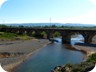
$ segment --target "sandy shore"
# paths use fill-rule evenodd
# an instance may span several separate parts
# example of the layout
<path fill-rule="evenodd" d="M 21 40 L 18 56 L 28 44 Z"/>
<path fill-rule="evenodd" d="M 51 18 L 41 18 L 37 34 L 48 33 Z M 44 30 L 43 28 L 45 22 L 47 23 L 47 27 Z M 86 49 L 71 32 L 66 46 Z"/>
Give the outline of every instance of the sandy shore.
<path fill-rule="evenodd" d="M 92 53 L 96 53 L 96 43 L 92 44 L 93 45 L 87 44 L 88 45 L 81 43 L 75 45 L 65 44 L 65 46 L 66 48 L 72 50 L 79 51 L 85 54 L 84 61 L 89 57 L 87 56 L 94 54 Z M 95 45 L 94 46 L 94 44 L 95 44 Z"/>
<path fill-rule="evenodd" d="M 35 52 L 42 48 L 50 42 L 47 40 L 42 39 L 38 40 L 36 39 L 32 39 L 34 40 L 20 41 L 7 41 L 3 42 L 5 41 L 0 41 L 0 53 L 8 53 L 11 55 L 9 56 L 7 55 L 6 57 L 0 58 L 0 62 L 3 68 L 8 71 L 12 70 L 14 68 L 21 63 L 25 61 L 23 60 L 29 59 L 27 58 L 31 56 L 30 55 L 34 54 Z"/>
<path fill-rule="evenodd" d="M 76 48 L 78 50 L 82 51 L 88 55 L 89 55 L 96 52 L 96 51 L 95 47 L 91 47 L 85 46 L 76 45 L 72 47 Z"/>
<path fill-rule="evenodd" d="M 96 47 L 91 47 L 90 45 L 90 47 L 85 45 L 85 46 L 78 45 L 74 45 L 73 48 L 84 53 L 85 54 L 86 54 L 84 58 L 84 61 L 87 61 L 85 60 L 89 57 L 88 56 L 93 54 L 96 53 Z"/>

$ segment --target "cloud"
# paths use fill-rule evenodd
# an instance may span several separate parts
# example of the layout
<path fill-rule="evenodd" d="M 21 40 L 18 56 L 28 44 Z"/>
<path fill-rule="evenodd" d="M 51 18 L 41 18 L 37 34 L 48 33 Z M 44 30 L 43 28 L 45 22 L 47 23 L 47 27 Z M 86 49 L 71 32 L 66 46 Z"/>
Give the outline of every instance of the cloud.
<path fill-rule="evenodd" d="M 96 9 L 92 9 L 94 10 L 91 10 L 87 12 L 86 13 L 79 16 L 67 18 L 64 18 L 63 21 L 65 23 L 76 23 L 89 24 L 96 24 Z M 91 4 L 92 3 L 95 7 L 96 5 L 96 0 L 89 0 Z"/>
<path fill-rule="evenodd" d="M 96 6 L 96 0 L 89 0 L 90 2 Z"/>
<path fill-rule="evenodd" d="M 87 13 L 80 16 L 69 18 L 65 19 L 64 22 L 65 23 L 77 23 L 90 24 L 96 24 L 96 10 L 94 10 L 87 12 Z"/>
<path fill-rule="evenodd" d="M 0 0 L 0 8 L 4 3 L 5 2 L 8 0 Z"/>
<path fill-rule="evenodd" d="M 54 18 L 53 17 L 52 22 L 66 23 L 75 23 L 88 24 L 96 24 L 96 10 L 92 10 L 90 11 L 85 13 L 79 16 L 74 17 L 64 18 L 64 17 L 60 19 L 59 17 L 59 19 L 57 18 L 58 19 Z"/>

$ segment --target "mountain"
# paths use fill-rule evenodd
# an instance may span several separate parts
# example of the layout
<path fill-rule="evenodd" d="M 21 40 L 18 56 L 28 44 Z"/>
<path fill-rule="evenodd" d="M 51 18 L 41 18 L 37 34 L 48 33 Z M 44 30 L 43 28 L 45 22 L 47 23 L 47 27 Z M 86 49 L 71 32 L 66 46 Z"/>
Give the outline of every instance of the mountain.
<path fill-rule="evenodd" d="M 13 24 L 6 24 L 4 25 L 11 26 L 29 26 L 27 27 L 34 26 L 53 26 L 51 25 L 60 26 L 74 26 L 87 27 L 91 27 L 96 26 L 96 24 L 81 24 L 77 23 L 79 24 L 73 23 L 16 23 L 18 24 L 15 23 Z"/>

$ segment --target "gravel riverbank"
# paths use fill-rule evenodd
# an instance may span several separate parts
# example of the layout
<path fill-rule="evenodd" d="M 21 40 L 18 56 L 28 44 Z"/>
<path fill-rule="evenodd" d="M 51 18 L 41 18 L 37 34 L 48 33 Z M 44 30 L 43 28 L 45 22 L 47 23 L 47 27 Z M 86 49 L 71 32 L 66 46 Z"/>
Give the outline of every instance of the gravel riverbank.
<path fill-rule="evenodd" d="M 22 40 L 18 41 L 4 41 L 6 42 L 2 41 L 0 43 L 0 62 L 3 68 L 8 71 L 12 70 L 14 68 L 21 63 L 25 61 L 23 60 L 25 60 L 37 51 L 42 48 L 50 42 L 47 40 L 41 39 L 37 40 L 39 39 L 31 39 L 33 40 L 20 41 Z M 3 52 L 3 57 L 2 55 Z"/>
<path fill-rule="evenodd" d="M 78 45 L 74 45 L 73 48 L 75 48 L 77 50 L 82 52 L 86 54 L 85 60 L 89 55 L 93 55 L 91 54 L 96 53 L 96 47 L 91 47 Z"/>

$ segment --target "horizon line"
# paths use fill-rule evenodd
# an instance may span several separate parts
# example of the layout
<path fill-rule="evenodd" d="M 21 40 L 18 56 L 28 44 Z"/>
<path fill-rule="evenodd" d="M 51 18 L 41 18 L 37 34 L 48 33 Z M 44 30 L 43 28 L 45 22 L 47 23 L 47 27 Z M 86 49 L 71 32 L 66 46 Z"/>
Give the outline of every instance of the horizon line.
<path fill-rule="evenodd" d="M 23 23 L 0 23 L 0 25 L 5 24 L 29 24 L 27 23 L 32 24 L 37 23 L 35 24 L 40 23 L 40 24 L 43 23 L 42 24 L 46 23 L 51 24 L 57 23 L 58 24 L 85 24 L 86 25 L 87 24 L 88 25 L 88 23 L 66 23 L 54 22 L 49 23 L 49 22 L 32 22 L 34 23 L 30 22 L 24 22 L 26 23 L 21 22 Z M 89 24 L 90 25 L 96 25 L 96 24 Z"/>

